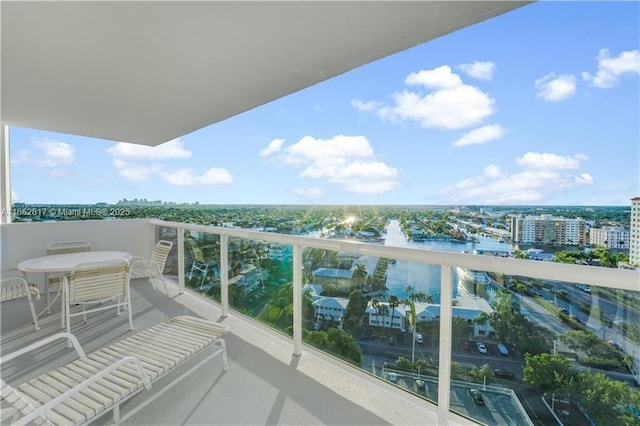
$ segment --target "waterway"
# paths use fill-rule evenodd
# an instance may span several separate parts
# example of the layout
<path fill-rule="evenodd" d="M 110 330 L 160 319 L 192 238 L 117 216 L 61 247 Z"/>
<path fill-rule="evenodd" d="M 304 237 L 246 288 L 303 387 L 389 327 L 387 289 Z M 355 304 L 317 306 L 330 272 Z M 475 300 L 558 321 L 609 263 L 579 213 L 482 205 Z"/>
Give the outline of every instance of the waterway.
<path fill-rule="evenodd" d="M 435 302 L 439 304 L 441 284 L 440 279 L 441 269 L 439 265 L 411 262 L 399 260 L 394 264 L 390 262 L 387 273 L 387 281 L 388 295 L 394 295 L 402 299 L 407 297 L 405 289 L 409 286 L 432 296 Z M 406 238 L 397 220 L 393 220 L 388 224 L 385 246 L 408 247 L 429 250 L 450 251 L 457 252 L 479 250 L 477 251 L 512 252 L 514 247 L 510 244 L 501 242 L 493 238 L 478 236 L 478 242 L 463 243 L 442 241 L 413 241 Z M 457 296 L 458 279 L 454 271 L 453 278 L 454 282 L 453 289 L 453 297 Z"/>

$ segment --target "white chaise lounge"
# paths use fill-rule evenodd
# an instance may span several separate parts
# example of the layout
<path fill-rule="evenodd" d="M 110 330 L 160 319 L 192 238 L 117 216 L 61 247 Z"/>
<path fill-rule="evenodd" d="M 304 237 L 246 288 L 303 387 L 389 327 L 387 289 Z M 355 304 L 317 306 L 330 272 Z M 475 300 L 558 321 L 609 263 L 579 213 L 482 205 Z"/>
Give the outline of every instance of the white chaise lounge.
<path fill-rule="evenodd" d="M 9 403 L 13 410 L 12 424 L 80 425 L 89 423 L 111 410 L 116 424 L 130 417 L 210 359 L 221 354 L 224 371 L 228 369 L 228 363 L 225 343 L 222 337 L 229 331 L 227 325 L 188 316 L 183 316 L 170 319 L 160 324 L 125 338 L 109 346 L 85 355 L 76 338 L 68 333 L 58 333 L 1 358 L 2 364 L 59 339 L 69 339 L 78 353 L 79 359 L 50 372 L 21 384 L 11 386 L 2 381 L 0 395 L 4 403 Z M 120 416 L 120 405 L 145 388 L 149 389 L 156 381 L 172 372 L 175 368 L 187 362 L 195 355 L 207 349 L 212 350 L 188 370 L 174 378 L 159 391 L 130 409 L 124 416 Z"/>

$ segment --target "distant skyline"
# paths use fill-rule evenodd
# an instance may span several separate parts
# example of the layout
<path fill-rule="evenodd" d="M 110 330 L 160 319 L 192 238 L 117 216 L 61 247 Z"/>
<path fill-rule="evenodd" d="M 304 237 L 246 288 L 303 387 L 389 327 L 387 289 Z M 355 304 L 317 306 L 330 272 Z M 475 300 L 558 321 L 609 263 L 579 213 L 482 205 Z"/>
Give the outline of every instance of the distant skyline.
<path fill-rule="evenodd" d="M 640 193 L 640 2 L 538 2 L 367 65 L 304 90 L 153 148 L 149 147 L 14 127 L 10 128 L 13 201 L 36 204 L 90 204 L 136 198 L 181 203 L 219 204 L 522 205 L 627 205 Z"/>

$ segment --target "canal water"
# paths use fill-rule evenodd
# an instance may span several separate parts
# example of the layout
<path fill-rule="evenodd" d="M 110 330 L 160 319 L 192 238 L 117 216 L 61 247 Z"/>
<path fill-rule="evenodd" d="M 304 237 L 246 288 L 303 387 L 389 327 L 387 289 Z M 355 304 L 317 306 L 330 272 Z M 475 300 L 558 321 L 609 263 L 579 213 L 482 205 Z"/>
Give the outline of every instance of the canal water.
<path fill-rule="evenodd" d="M 401 299 L 406 298 L 406 287 L 411 286 L 416 289 L 432 296 L 435 303 L 439 303 L 440 297 L 440 265 L 435 265 L 397 260 L 395 264 L 390 262 L 387 273 L 387 281 L 388 295 L 394 295 Z M 413 241 L 406 238 L 397 220 L 391 220 L 387 227 L 385 246 L 407 247 L 432 250 L 460 252 L 465 251 L 471 252 L 472 250 L 507 252 L 513 251 L 512 244 L 503 243 L 493 238 L 487 237 L 478 237 L 478 242 L 461 243 L 442 241 Z M 453 297 L 457 296 L 458 279 L 454 271 Z"/>

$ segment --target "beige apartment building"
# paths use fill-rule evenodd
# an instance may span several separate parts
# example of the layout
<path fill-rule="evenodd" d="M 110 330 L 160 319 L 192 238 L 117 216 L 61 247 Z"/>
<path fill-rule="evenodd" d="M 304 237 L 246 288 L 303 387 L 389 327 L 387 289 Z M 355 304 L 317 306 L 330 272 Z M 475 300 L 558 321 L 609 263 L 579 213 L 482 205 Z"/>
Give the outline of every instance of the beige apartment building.
<path fill-rule="evenodd" d="M 571 219 L 549 215 L 531 216 L 518 215 L 512 217 L 511 230 L 512 242 L 526 244 L 555 245 L 571 245 L 584 246 L 586 243 L 586 221 L 580 218 Z"/>

